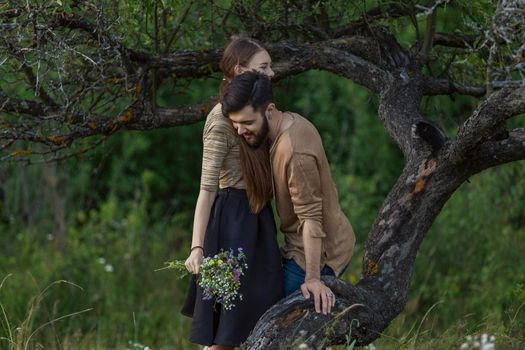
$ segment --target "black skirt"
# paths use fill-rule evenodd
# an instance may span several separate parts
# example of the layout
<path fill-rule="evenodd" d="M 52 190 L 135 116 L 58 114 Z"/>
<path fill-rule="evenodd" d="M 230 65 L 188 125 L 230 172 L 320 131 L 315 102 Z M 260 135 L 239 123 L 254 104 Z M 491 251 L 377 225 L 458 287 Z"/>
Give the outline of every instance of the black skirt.
<path fill-rule="evenodd" d="M 215 344 L 230 346 L 238 346 L 247 339 L 249 334 L 262 314 L 284 296 L 283 277 L 281 258 L 276 237 L 276 228 L 271 206 L 269 202 L 259 214 L 254 214 L 250 212 L 246 191 L 232 188 L 220 190 L 212 208 L 204 240 L 204 257 L 216 255 L 222 249 L 227 250 L 231 248 L 236 251 L 240 247 L 244 250 L 247 260 L 248 268 L 240 280 L 241 284 L 240 291 L 244 300 L 235 300 L 235 306 L 230 310 L 226 310 L 212 300 L 202 300 L 202 290 L 196 283 L 196 277 L 192 278 L 185 302 L 181 312 L 185 315 L 193 318 L 189 338 L 191 342 L 209 346 Z"/>

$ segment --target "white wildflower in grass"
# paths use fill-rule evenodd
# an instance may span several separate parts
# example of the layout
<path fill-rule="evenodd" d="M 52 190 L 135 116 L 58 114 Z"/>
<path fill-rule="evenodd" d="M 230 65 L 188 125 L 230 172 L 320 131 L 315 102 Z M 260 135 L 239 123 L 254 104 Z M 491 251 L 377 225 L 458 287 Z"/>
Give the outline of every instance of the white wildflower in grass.
<path fill-rule="evenodd" d="M 480 336 L 474 335 L 476 336 L 467 336 L 466 339 L 467 341 L 461 345 L 459 349 L 464 350 L 495 350 L 495 336 L 484 333 Z"/>
<path fill-rule="evenodd" d="M 245 255 L 242 248 L 238 248 L 237 252 L 232 249 L 228 251 L 221 250 L 217 255 L 204 258 L 200 267 L 197 284 L 203 289 L 203 300 L 213 300 L 223 306 L 225 310 L 231 310 L 235 305 L 234 303 L 237 299 L 242 300 L 242 294 L 239 293 L 241 283 L 240 278 L 248 267 Z M 188 274 L 183 261 L 177 261 L 167 262 L 167 266 L 155 271 L 166 269 L 174 269 L 178 271 L 182 277 Z"/>
<path fill-rule="evenodd" d="M 152 350 L 150 347 L 145 345 L 138 342 L 127 341 L 130 346 L 130 348 L 126 348 L 125 350 Z"/>
<path fill-rule="evenodd" d="M 110 264 L 106 264 L 104 267 L 105 271 L 111 273 L 114 271 L 114 267 Z"/>

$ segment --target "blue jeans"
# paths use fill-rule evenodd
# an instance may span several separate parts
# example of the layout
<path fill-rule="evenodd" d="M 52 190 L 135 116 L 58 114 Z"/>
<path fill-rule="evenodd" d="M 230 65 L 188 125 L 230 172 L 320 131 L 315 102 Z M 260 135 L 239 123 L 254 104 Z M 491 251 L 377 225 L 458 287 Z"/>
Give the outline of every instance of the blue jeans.
<path fill-rule="evenodd" d="M 285 292 L 285 296 L 289 295 L 300 288 L 300 286 L 304 283 L 305 275 L 305 271 L 292 259 L 283 259 L 284 285 Z M 334 271 L 329 266 L 325 265 L 320 272 L 321 276 L 336 276 Z M 349 266 L 347 265 L 338 277 L 343 274 L 346 269 Z"/>

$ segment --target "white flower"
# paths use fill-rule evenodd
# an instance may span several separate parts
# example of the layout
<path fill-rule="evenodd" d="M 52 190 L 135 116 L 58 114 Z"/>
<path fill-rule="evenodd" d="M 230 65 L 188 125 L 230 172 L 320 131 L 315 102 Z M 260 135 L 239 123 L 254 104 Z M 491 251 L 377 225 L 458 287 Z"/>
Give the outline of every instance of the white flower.
<path fill-rule="evenodd" d="M 138 342 L 132 342 L 131 340 L 127 343 L 130 344 L 132 348 L 142 350 L 153 350 L 148 346 L 144 345 Z M 128 348 L 124 350 L 132 350 Z"/>
<path fill-rule="evenodd" d="M 308 349 L 308 345 L 304 343 L 303 343 L 299 345 L 298 348 L 299 349 Z"/>
<path fill-rule="evenodd" d="M 113 266 L 110 264 L 106 264 L 104 268 L 106 272 L 112 273 L 114 270 Z"/>
<path fill-rule="evenodd" d="M 481 336 L 466 336 L 467 342 L 461 345 L 460 349 L 465 350 L 495 350 L 495 344 L 493 343 L 495 340 L 495 336 L 492 336 L 484 332 Z"/>

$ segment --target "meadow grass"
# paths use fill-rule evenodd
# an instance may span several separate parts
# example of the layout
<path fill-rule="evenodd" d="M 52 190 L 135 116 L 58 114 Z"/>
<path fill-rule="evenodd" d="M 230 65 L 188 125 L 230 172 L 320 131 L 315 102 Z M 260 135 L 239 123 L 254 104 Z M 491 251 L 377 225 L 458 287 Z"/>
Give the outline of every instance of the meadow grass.
<path fill-rule="evenodd" d="M 47 300 L 54 289 L 67 289 L 84 290 L 80 285 L 64 280 L 58 280 L 49 284 L 28 301 L 23 318 L 10 317 L 3 298 L 0 301 L 2 333 L 0 339 L 0 348 L 8 350 L 47 349 L 81 350 L 94 349 L 150 350 L 163 349 L 200 349 L 197 345 L 189 343 L 186 338 L 189 330 L 189 320 L 181 318 L 180 314 L 173 312 L 173 324 L 179 323 L 179 328 L 177 332 L 155 342 L 145 337 L 141 327 L 153 327 L 145 319 L 139 321 L 135 312 L 131 312 L 129 323 L 130 331 L 123 336 L 108 337 L 108 331 L 97 329 L 96 324 L 92 324 L 90 331 L 82 332 L 70 322 L 73 318 L 82 323 L 88 323 L 94 320 L 90 315 L 95 311 L 95 307 L 79 310 L 61 315 L 57 308 L 49 309 Z M 471 315 L 466 315 L 444 330 L 436 328 L 440 302 L 431 306 L 421 318 L 412 318 L 405 312 L 395 319 L 383 334 L 369 346 L 361 348 L 369 350 L 396 349 L 416 350 L 484 349 L 480 347 L 464 347 L 468 336 L 480 339 L 484 333 L 493 338 L 495 347 L 486 349 L 508 350 L 516 350 L 525 348 L 525 336 L 522 330 L 518 330 L 518 313 L 522 312 L 524 303 L 513 313 L 510 324 L 503 325 L 493 316 L 486 316 L 482 322 L 475 321 Z M 332 346 L 332 350 L 348 350 L 361 349 L 353 344 L 350 330 L 346 345 Z M 9 283 L 16 275 L 11 274 L 4 277 L 0 285 L 0 297 L 10 287 Z M 299 338 L 288 348 L 297 349 L 308 349 Z M 113 320 L 95 319 L 97 323 L 108 324 Z M 50 299 L 51 305 L 57 305 Z M 166 332 L 159 329 L 160 334 Z"/>

